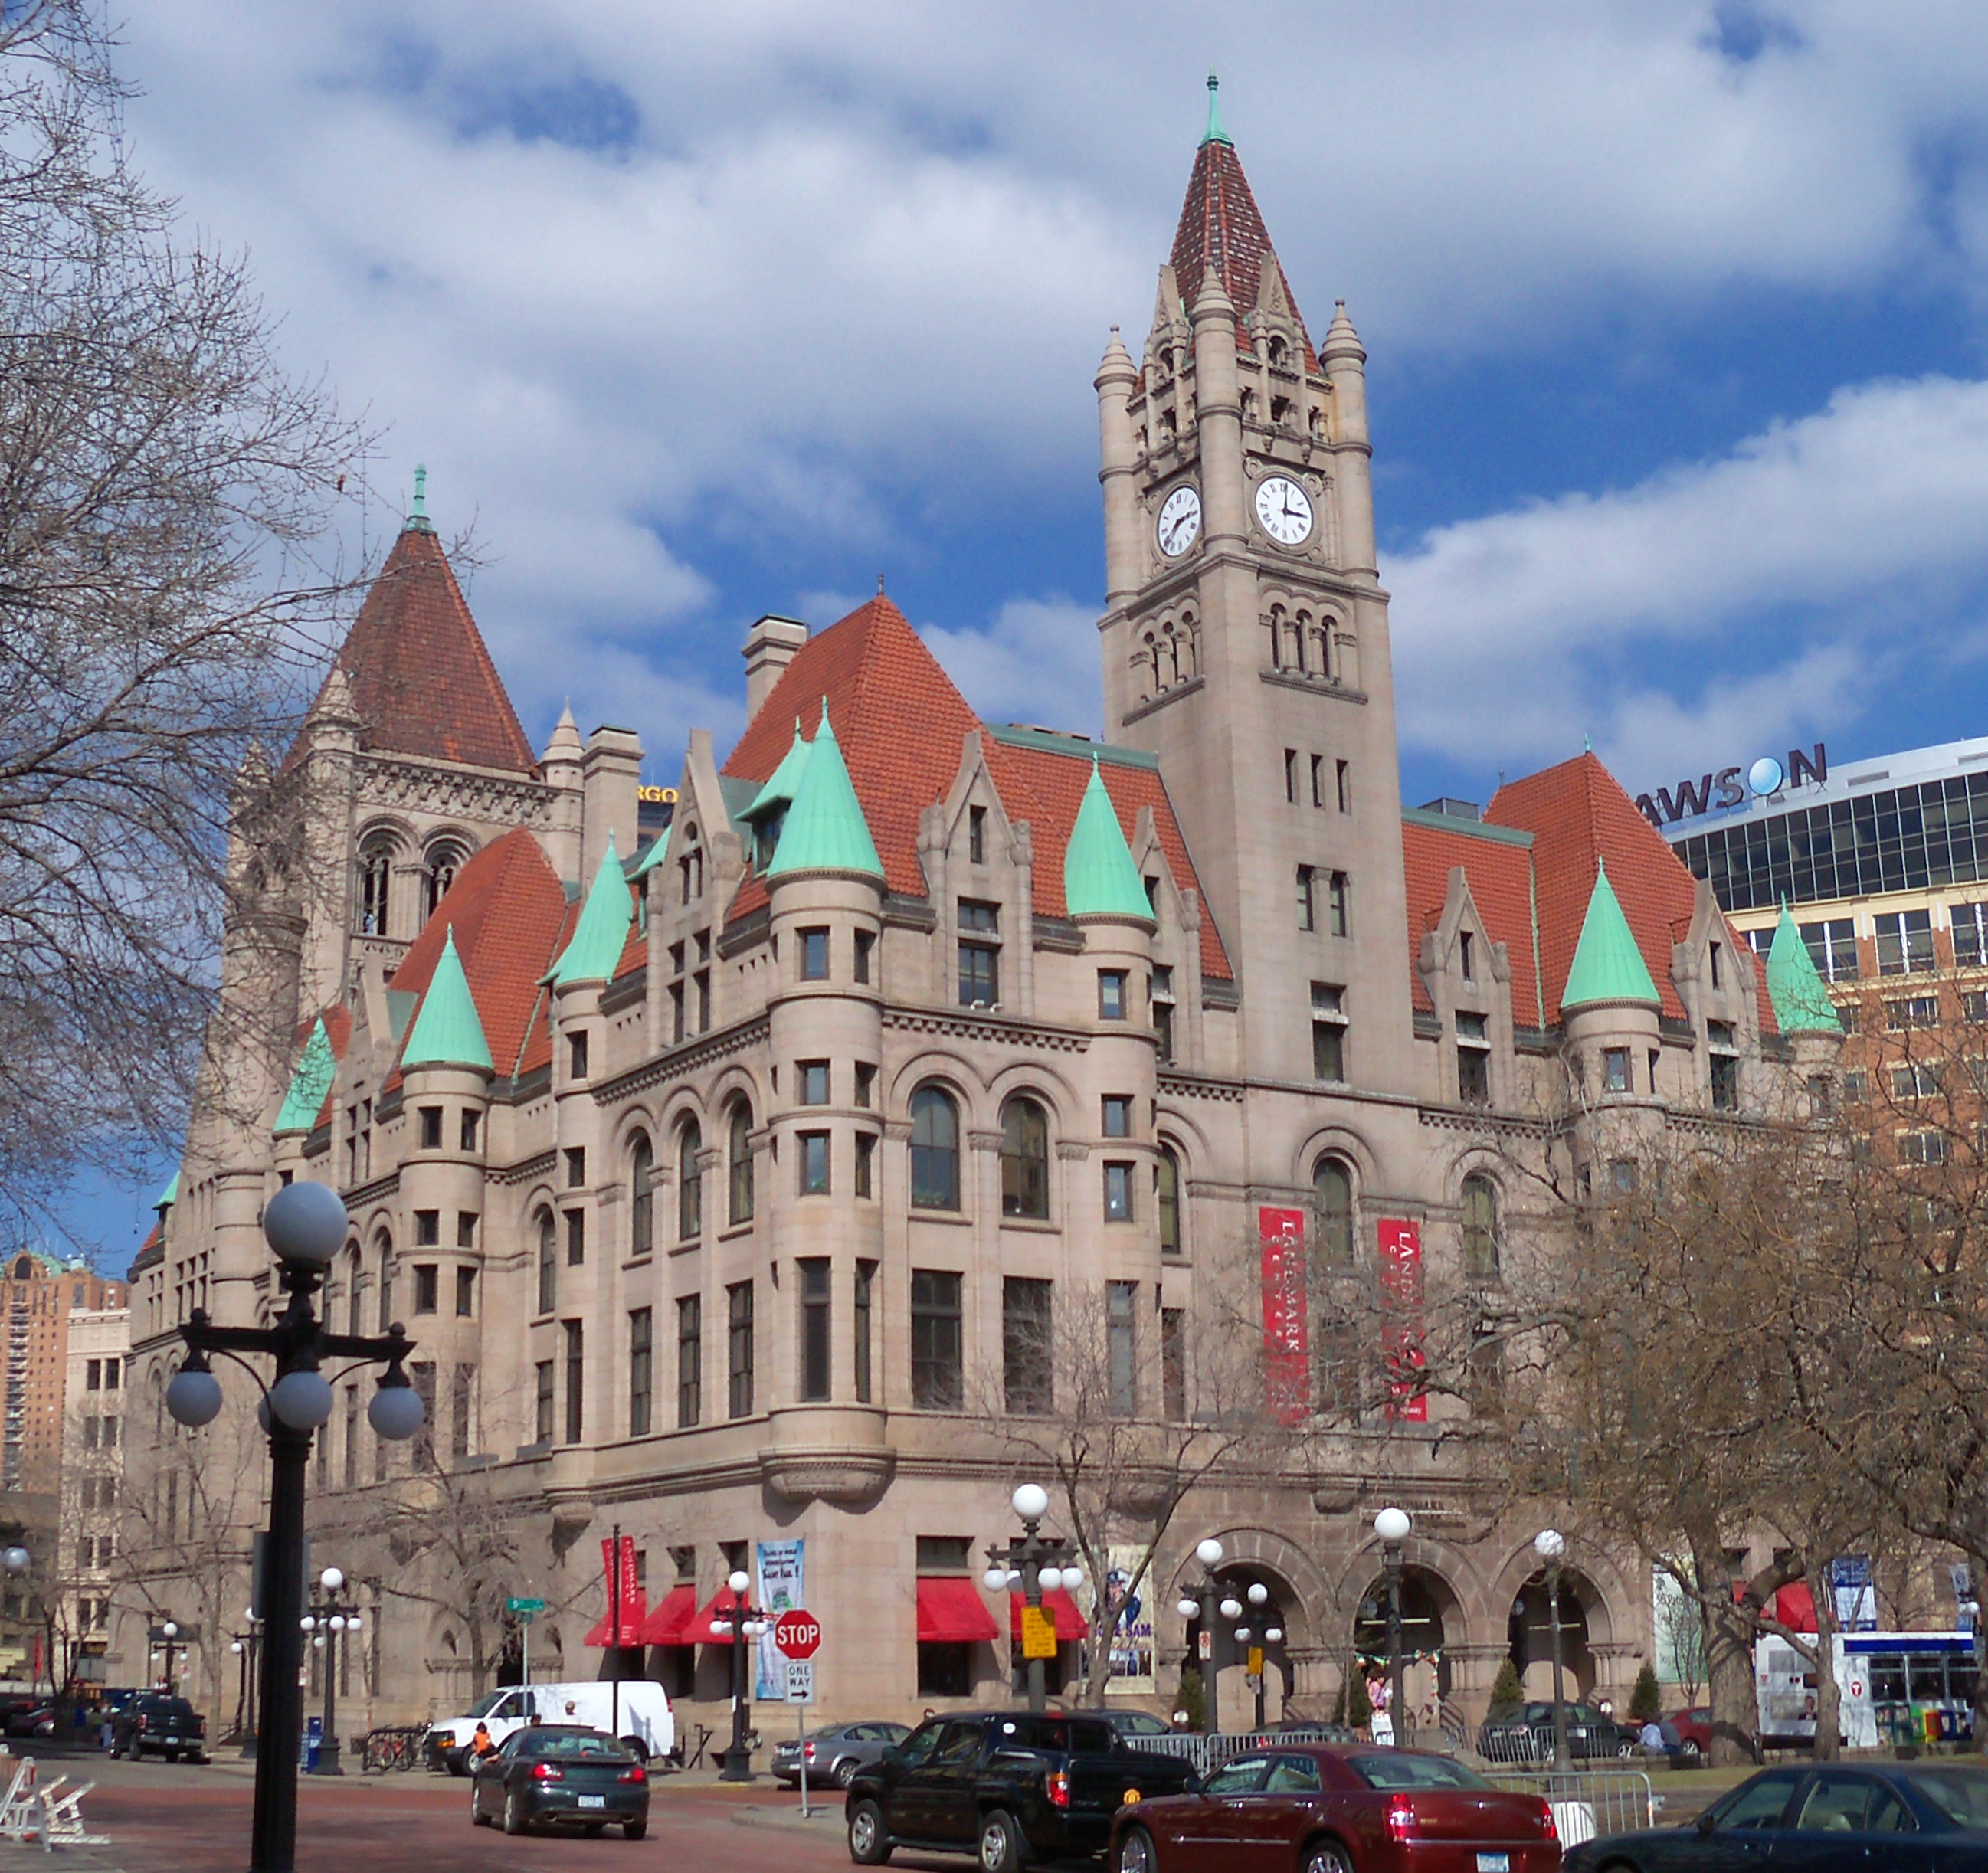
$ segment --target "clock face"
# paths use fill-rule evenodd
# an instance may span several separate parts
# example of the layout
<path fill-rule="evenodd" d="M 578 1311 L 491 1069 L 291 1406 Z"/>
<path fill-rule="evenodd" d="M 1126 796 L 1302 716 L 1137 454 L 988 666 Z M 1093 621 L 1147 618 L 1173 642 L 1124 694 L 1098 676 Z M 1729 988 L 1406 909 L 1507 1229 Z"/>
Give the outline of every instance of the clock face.
<path fill-rule="evenodd" d="M 1294 481 L 1283 475 L 1272 475 L 1260 482 L 1255 493 L 1255 511 L 1260 526 L 1273 540 L 1286 546 L 1298 546 L 1309 536 L 1314 524 L 1312 503 L 1304 490 Z"/>
<path fill-rule="evenodd" d="M 1168 557 L 1177 557 L 1188 550 L 1198 536 L 1202 518 L 1201 500 L 1197 489 L 1189 485 L 1176 488 L 1168 496 L 1159 512 L 1155 533 L 1161 551 Z"/>

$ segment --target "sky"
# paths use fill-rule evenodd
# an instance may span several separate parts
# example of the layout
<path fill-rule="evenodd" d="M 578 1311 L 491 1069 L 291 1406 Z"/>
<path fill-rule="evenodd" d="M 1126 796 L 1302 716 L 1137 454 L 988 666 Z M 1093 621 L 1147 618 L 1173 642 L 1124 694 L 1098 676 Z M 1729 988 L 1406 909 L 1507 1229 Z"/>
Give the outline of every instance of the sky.
<path fill-rule="evenodd" d="M 1405 797 L 1466 796 L 1591 745 L 1633 791 L 1821 739 L 1837 760 L 1981 732 L 1988 683 L 1988 13 L 1976 4 L 1650 0 L 1367 4 L 806 5 L 798 0 L 148 0 L 124 29 L 134 156 L 205 240 L 248 252 L 293 370 L 326 377 L 384 431 L 376 483 L 397 512 L 422 462 L 438 528 L 477 539 L 471 603 L 530 733 L 542 743 L 562 707 L 641 732 L 652 780 L 673 781 L 691 726 L 736 735 L 744 628 L 766 610 L 829 624 L 884 582 L 982 715 L 1098 732 L 1101 548 L 1093 374 L 1113 323 L 1138 348 L 1219 69 L 1223 113 L 1303 313 L 1318 334 L 1343 297 L 1366 345 L 1382 581 L 1390 591 Z M 147 1192 L 100 1193 L 106 1229 L 147 1222 Z"/>

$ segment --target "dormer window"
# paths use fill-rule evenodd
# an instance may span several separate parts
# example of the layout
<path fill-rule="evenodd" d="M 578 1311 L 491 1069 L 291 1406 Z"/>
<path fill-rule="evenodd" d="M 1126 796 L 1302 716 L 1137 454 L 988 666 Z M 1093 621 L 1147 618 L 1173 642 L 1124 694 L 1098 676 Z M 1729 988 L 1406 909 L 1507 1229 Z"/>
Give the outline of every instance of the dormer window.
<path fill-rule="evenodd" d="M 979 865 L 985 863 L 985 832 L 986 813 L 985 807 L 973 806 L 969 810 L 969 860 L 971 864 Z"/>
<path fill-rule="evenodd" d="M 1465 982 L 1475 981 L 1474 960 L 1474 940 L 1472 933 L 1468 931 L 1460 931 L 1458 935 L 1458 952 L 1460 973 Z"/>

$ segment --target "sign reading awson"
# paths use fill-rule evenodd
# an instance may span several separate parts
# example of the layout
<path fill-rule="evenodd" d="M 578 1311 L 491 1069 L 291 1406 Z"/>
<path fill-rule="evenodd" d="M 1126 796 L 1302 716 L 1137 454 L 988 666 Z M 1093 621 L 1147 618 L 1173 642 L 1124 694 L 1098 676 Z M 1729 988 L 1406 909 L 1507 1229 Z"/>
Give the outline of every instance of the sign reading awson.
<path fill-rule="evenodd" d="M 1674 790 L 1662 788 L 1636 796 L 1635 806 L 1658 828 L 1707 813 L 1715 807 L 1724 809 L 1741 806 L 1750 792 L 1756 797 L 1771 796 L 1785 788 L 1826 782 L 1828 772 L 1825 745 L 1817 742 L 1810 756 L 1798 749 L 1789 750 L 1785 765 L 1772 756 L 1761 756 L 1745 769 L 1736 766 L 1704 775 L 1696 784 L 1688 778 L 1679 780 Z"/>

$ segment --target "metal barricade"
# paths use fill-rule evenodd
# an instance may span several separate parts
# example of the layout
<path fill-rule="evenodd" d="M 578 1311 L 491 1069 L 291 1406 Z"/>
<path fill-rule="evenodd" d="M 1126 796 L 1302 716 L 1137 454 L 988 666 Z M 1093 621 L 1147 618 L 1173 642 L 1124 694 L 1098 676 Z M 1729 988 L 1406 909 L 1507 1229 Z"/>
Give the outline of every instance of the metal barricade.
<path fill-rule="evenodd" d="M 1232 1758 L 1283 1746 L 1309 1743 L 1347 1743 L 1357 1740 L 1354 1733 L 1336 1725 L 1319 1724 L 1278 1730 L 1233 1733 L 1178 1733 L 1165 1735 L 1128 1735 L 1123 1739 L 1128 1749 L 1188 1760 L 1203 1777 Z"/>
<path fill-rule="evenodd" d="M 1572 1846 L 1583 1841 L 1643 1829 L 1652 1826 L 1658 1807 L 1648 1773 L 1640 1770 L 1613 1768 L 1608 1770 L 1520 1772 L 1494 1770 L 1488 1778 L 1499 1789 L 1541 1797 L 1551 1805 L 1563 1846 Z"/>

